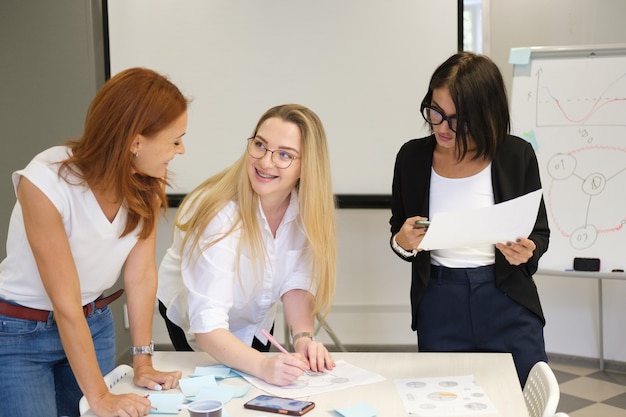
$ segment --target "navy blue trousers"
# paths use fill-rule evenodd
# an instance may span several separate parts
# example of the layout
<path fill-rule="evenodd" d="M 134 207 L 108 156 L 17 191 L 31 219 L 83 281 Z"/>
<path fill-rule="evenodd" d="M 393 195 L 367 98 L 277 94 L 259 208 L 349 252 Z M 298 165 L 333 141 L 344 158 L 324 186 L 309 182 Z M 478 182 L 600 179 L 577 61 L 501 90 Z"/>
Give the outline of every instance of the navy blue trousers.
<path fill-rule="evenodd" d="M 431 278 L 418 307 L 417 335 L 419 352 L 506 352 L 512 354 L 522 388 L 533 365 L 537 362 L 547 360 L 541 319 L 525 307 L 508 297 L 495 286 L 495 266 L 487 266 L 475 268 L 449 268 L 432 265 L 431 270 Z"/>

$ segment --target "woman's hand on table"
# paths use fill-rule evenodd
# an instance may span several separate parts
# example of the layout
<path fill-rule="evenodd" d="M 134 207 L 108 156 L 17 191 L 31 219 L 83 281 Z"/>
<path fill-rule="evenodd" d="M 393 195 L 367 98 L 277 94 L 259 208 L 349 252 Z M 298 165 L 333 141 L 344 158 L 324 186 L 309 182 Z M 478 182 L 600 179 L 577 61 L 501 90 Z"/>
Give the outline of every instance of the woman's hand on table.
<path fill-rule="evenodd" d="M 148 415 L 151 410 L 151 404 L 148 398 L 135 394 L 125 394 L 115 395 L 107 391 L 103 396 L 95 400 L 91 398 L 89 405 L 94 414 L 100 417 L 136 417 Z"/>
<path fill-rule="evenodd" d="M 168 390 L 177 387 L 182 374 L 180 371 L 176 371 L 164 372 L 156 370 L 151 365 L 146 365 L 142 366 L 134 366 L 134 377 L 133 381 L 135 385 L 153 390 Z"/>
<path fill-rule="evenodd" d="M 307 338 L 301 338 L 296 341 L 294 345 L 295 351 L 308 359 L 309 369 L 314 372 L 323 372 L 326 370 L 332 370 L 335 366 L 335 362 L 325 346 L 320 342 Z"/>

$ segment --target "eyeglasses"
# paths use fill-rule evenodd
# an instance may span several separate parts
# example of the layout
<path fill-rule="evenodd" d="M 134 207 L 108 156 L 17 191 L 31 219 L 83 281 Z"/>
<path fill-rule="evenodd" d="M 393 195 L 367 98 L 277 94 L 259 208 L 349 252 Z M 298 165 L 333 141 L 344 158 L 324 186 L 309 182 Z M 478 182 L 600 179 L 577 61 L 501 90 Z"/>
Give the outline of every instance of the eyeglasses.
<path fill-rule="evenodd" d="M 434 108 L 430 107 L 424 107 L 422 110 L 422 116 L 429 124 L 434 125 L 439 125 L 446 121 L 448 122 L 448 125 L 452 131 L 456 133 L 457 129 L 457 120 L 456 116 L 447 116 L 438 110 Z"/>
<path fill-rule="evenodd" d="M 291 166 L 292 162 L 299 157 L 292 154 L 284 150 L 269 150 L 262 141 L 255 137 L 253 137 L 248 139 L 247 152 L 248 150 L 249 155 L 256 159 L 262 159 L 269 151 L 271 154 L 271 159 L 278 169 L 285 169 Z"/>

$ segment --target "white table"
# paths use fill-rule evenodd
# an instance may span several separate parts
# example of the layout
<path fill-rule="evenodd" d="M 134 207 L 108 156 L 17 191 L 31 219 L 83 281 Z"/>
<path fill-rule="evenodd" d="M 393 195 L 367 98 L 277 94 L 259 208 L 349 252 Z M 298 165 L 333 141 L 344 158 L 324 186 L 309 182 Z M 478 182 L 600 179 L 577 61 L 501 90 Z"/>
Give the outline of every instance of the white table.
<path fill-rule="evenodd" d="M 305 415 L 309 417 L 324 416 L 338 416 L 334 409 L 354 406 L 362 401 L 377 409 L 379 417 L 390 416 L 394 417 L 407 415 L 400 396 L 393 380 L 397 378 L 410 378 L 473 375 L 497 410 L 496 414 L 482 414 L 473 416 L 496 417 L 528 417 L 527 411 L 511 355 L 504 353 L 403 353 L 391 352 L 369 353 L 362 352 L 354 353 L 334 352 L 333 356 L 336 360 L 342 359 L 351 364 L 385 376 L 385 381 L 312 396 L 308 398 L 316 403 L 315 409 Z M 206 366 L 215 365 L 216 361 L 207 354 L 199 352 L 155 352 L 153 359 L 154 366 L 161 370 L 181 370 L 184 378 L 189 376 L 197 366 Z M 265 413 L 243 408 L 243 403 L 263 392 L 252 385 L 247 395 L 241 398 L 234 398 L 224 406 L 231 417 L 277 416 L 278 414 Z M 112 388 L 115 393 L 135 392 L 142 395 L 151 392 L 135 386 L 132 382 L 132 375 L 128 375 Z M 184 410 L 178 416 L 188 416 L 188 412 Z M 89 412 L 85 415 L 95 415 Z"/>

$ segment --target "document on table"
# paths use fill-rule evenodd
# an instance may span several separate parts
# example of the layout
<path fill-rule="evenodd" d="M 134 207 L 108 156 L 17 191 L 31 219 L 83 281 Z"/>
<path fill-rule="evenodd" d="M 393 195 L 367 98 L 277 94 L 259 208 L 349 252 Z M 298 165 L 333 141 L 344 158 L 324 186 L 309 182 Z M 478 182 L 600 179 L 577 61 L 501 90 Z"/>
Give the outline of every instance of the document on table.
<path fill-rule="evenodd" d="M 447 249 L 487 244 L 504 243 L 508 241 L 513 241 L 519 237 L 528 237 L 532 231 L 536 220 L 542 193 L 540 189 L 517 198 L 487 207 L 438 213 L 433 216 L 429 227 L 420 245 L 420 249 L 426 250 Z"/>
<path fill-rule="evenodd" d="M 339 390 L 359 385 L 364 385 L 386 380 L 383 376 L 352 365 L 347 363 L 343 360 L 338 360 L 334 369 L 330 371 L 326 371 L 321 375 L 304 375 L 299 378 L 292 384 L 285 386 L 277 386 L 266 382 L 260 379 L 247 374 L 241 373 L 244 378 L 253 385 L 262 390 L 270 394 L 277 396 L 291 398 L 299 398 L 321 393 Z"/>
<path fill-rule="evenodd" d="M 496 409 L 472 375 L 464 376 L 437 377 L 425 378 L 401 379 L 394 380 L 408 415 L 420 417 L 467 416 L 478 414 L 496 413 Z"/>

